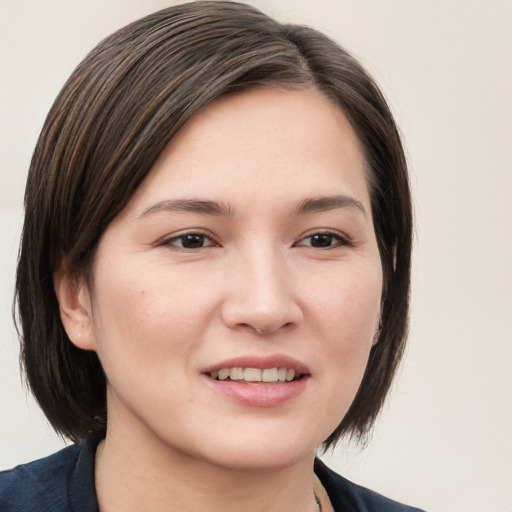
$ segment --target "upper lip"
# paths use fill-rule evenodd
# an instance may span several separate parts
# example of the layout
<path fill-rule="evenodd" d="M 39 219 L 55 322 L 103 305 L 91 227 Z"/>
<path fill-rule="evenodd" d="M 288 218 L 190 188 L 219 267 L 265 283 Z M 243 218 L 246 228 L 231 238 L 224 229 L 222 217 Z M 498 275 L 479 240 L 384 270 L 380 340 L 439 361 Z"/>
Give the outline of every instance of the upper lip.
<path fill-rule="evenodd" d="M 252 356 L 250 355 L 231 358 L 207 367 L 202 370 L 202 373 L 207 373 L 228 368 L 235 368 L 239 367 L 244 368 L 256 368 L 260 369 L 283 368 L 292 369 L 301 374 L 309 374 L 309 370 L 306 365 L 295 359 L 285 355 L 278 354 L 274 355 L 261 357 L 262 356 Z"/>

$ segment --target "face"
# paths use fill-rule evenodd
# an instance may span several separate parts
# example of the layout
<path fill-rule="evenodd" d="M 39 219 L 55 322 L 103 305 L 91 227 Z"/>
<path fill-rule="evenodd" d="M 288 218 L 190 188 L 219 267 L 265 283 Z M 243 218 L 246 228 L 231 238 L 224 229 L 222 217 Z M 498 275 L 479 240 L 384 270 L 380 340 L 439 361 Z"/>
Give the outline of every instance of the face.
<path fill-rule="evenodd" d="M 316 90 L 296 91 L 252 90 L 218 100 L 194 117 L 168 145 L 135 195 L 105 232 L 98 247 L 90 286 L 82 288 L 80 298 L 87 313 L 88 329 L 70 336 L 80 347 L 96 350 L 108 379 L 109 430 L 121 432 L 132 444 L 141 443 L 217 466 L 237 468 L 269 468 L 289 465 L 313 455 L 315 449 L 335 428 L 346 413 L 360 384 L 379 321 L 382 284 L 381 266 L 373 225 L 362 151 L 356 135 L 342 112 Z"/>

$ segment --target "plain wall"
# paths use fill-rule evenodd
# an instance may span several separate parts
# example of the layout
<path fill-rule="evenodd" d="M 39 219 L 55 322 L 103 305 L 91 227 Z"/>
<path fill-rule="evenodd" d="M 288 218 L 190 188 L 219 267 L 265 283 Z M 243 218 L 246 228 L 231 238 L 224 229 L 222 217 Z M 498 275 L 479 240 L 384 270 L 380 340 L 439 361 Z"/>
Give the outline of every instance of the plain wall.
<path fill-rule="evenodd" d="M 355 54 L 371 72 L 388 98 L 403 133 L 409 159 L 415 204 L 416 230 L 412 315 L 409 347 L 399 377 L 369 445 L 365 449 L 342 445 L 324 459 L 347 477 L 390 496 L 435 512 L 503 512 L 512 510 L 512 236 L 512 2 L 508 0 L 374 0 L 256 0 L 251 3 L 285 21 L 308 23 L 326 32 Z M 50 453 L 64 444 L 53 433 L 19 381 L 18 344 L 10 315 L 18 240 L 21 226 L 24 182 L 31 154 L 45 115 L 65 79 L 93 44 L 114 30 L 143 15 L 173 3 L 165 0 L 2 0 L 0 8 L 0 467 L 9 467 Z"/>

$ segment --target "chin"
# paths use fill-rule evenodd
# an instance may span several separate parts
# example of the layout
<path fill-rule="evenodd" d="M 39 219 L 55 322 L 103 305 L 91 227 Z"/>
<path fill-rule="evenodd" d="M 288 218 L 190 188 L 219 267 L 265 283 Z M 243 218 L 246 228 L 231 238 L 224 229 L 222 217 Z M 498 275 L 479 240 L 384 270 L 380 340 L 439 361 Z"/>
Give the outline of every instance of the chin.
<path fill-rule="evenodd" d="M 239 472 L 273 472 L 283 470 L 293 466 L 309 457 L 313 462 L 315 451 L 312 452 L 307 454 L 301 453 L 284 453 L 279 455 L 262 453 L 254 454 L 247 454 L 247 456 L 242 456 L 238 453 L 235 457 L 229 458 L 225 457 L 212 461 L 215 466 Z"/>
<path fill-rule="evenodd" d="M 285 440 L 281 439 L 270 442 L 264 440 L 260 439 L 247 440 L 243 442 L 221 448 L 211 457 L 211 463 L 217 466 L 237 471 L 250 471 L 254 472 L 261 471 L 277 471 L 285 469 L 305 460 L 310 459 L 312 464 L 318 443 L 314 443 L 303 440 L 291 444 L 289 439 Z"/>

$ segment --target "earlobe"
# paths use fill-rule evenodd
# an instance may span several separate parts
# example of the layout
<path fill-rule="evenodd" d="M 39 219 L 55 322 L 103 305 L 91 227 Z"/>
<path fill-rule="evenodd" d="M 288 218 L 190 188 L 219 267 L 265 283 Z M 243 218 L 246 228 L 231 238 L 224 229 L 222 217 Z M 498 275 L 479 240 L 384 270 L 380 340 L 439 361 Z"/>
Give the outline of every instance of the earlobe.
<path fill-rule="evenodd" d="M 72 343 L 79 348 L 86 350 L 95 350 L 96 346 L 92 323 L 91 312 L 91 304 L 89 290 L 84 278 L 78 276 L 70 275 L 65 258 L 62 258 L 61 262 L 53 276 L 54 286 L 55 292 L 58 300 L 61 319 L 65 330 Z"/>

